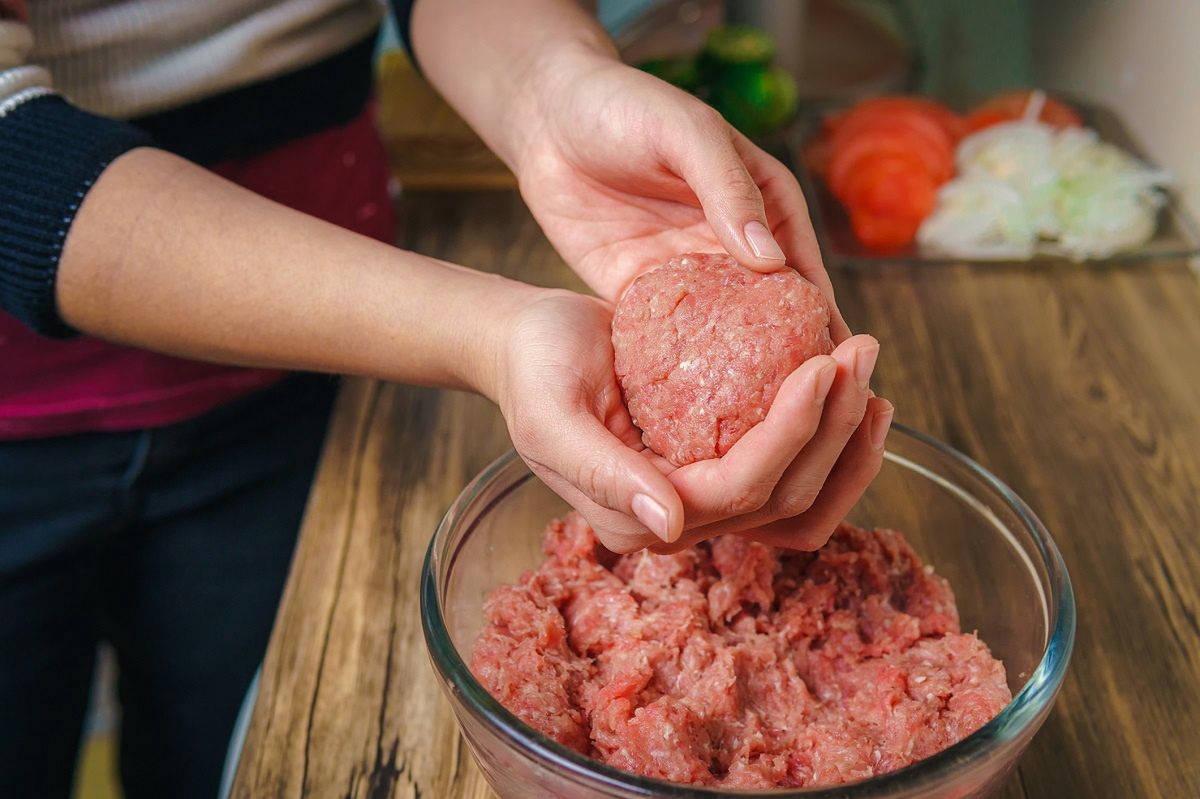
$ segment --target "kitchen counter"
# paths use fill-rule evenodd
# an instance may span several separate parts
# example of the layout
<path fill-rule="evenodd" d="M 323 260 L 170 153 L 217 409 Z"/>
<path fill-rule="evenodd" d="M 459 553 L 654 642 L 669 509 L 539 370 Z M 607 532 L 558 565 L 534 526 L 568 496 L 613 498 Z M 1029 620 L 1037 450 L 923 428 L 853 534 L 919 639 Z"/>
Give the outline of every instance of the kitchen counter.
<path fill-rule="evenodd" d="M 1045 522 L 1063 551 L 1076 591 L 1079 625 L 1071 668 L 1057 705 L 1004 790 L 1003 797 L 1200 797 L 1200 284 L 1185 262 L 1159 261 L 1129 267 L 1029 266 L 895 266 L 834 273 L 840 304 L 854 329 L 874 333 L 884 345 L 872 386 L 895 402 L 899 421 L 940 438 L 981 462 L 1016 490 Z M 342 391 L 269 649 L 233 791 L 234 797 L 420 797 L 446 799 L 491 796 L 460 737 L 425 654 L 417 602 L 418 569 L 441 514 L 469 479 L 510 446 L 500 414 L 481 397 L 351 379 Z M 514 193 L 411 195 L 401 204 L 406 246 L 434 256 L 546 285 L 581 286 L 551 249 Z"/>

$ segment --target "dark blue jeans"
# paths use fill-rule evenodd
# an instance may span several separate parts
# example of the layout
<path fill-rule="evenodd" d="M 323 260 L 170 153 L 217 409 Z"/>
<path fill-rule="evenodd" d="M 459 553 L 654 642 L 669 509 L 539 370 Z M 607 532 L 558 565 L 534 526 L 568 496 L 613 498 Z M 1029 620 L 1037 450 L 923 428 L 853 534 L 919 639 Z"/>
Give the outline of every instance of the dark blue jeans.
<path fill-rule="evenodd" d="M 328 377 L 298 376 L 191 421 L 144 431 L 88 434 L 0 444 L 0 793 L 5 797 L 67 797 L 70 790 L 99 640 L 110 640 L 117 654 L 122 715 L 119 744 L 121 777 L 127 797 L 215 797 L 231 728 L 244 693 L 265 650 L 324 433 L 336 382 Z"/>

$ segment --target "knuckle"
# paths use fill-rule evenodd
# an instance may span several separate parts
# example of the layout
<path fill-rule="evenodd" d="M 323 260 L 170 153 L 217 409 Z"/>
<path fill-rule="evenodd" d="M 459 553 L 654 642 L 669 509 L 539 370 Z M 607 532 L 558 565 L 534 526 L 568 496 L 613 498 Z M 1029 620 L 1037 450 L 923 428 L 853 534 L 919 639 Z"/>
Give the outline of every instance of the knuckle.
<path fill-rule="evenodd" d="M 832 420 L 836 429 L 842 436 L 847 438 L 857 430 L 863 419 L 865 414 L 865 403 L 856 403 L 853 407 L 841 409 L 834 416 Z"/>
<path fill-rule="evenodd" d="M 779 185 L 782 190 L 793 200 L 798 201 L 801 207 L 806 207 L 805 198 L 801 187 L 795 174 L 776 159 L 766 155 L 767 160 L 765 168 L 768 176 L 768 180 Z"/>
<path fill-rule="evenodd" d="M 806 520 L 803 524 L 791 527 L 785 532 L 777 532 L 770 537 L 770 543 L 787 549 L 799 551 L 816 551 L 826 544 L 834 531 L 836 524 L 828 524 L 822 520 Z"/>
<path fill-rule="evenodd" d="M 714 107 L 698 102 L 693 104 L 688 113 L 691 122 L 699 131 L 710 136 L 725 135 L 727 124 L 723 116 Z"/>
<path fill-rule="evenodd" d="M 722 150 L 722 162 L 716 175 L 724 191 L 724 200 L 732 205 L 758 210 L 762 208 L 762 196 L 759 188 L 750 175 L 740 158 L 732 148 L 725 145 L 718 145 Z"/>
<path fill-rule="evenodd" d="M 578 489 L 598 504 L 611 509 L 615 508 L 613 487 L 616 470 L 610 458 L 599 456 L 585 458 L 578 466 L 571 481 Z"/>
<path fill-rule="evenodd" d="M 806 483 L 801 485 L 791 487 L 781 492 L 773 504 L 772 511 L 779 518 L 791 518 L 803 514 L 813 506 L 819 493 L 819 486 Z"/>
<path fill-rule="evenodd" d="M 805 531 L 802 535 L 798 536 L 795 548 L 805 551 L 814 551 L 820 549 L 828 542 L 836 528 L 836 523 L 825 523 Z"/>
<path fill-rule="evenodd" d="M 762 200 L 758 188 L 739 165 L 728 167 L 725 183 L 729 188 L 727 195 L 727 201 L 739 207 L 756 212 L 760 211 L 762 207 Z"/>
<path fill-rule="evenodd" d="M 863 492 L 866 490 L 866 485 L 869 485 L 878 476 L 882 469 L 883 463 L 882 455 L 873 459 L 870 466 L 867 471 L 867 478 L 864 485 Z"/>
<path fill-rule="evenodd" d="M 769 501 L 773 487 L 760 483 L 737 490 L 727 501 L 726 507 L 729 516 L 738 516 L 753 513 L 763 508 Z"/>
<path fill-rule="evenodd" d="M 514 421 L 510 426 L 509 433 L 515 449 L 523 455 L 540 456 L 544 439 L 539 426 L 522 421 Z"/>

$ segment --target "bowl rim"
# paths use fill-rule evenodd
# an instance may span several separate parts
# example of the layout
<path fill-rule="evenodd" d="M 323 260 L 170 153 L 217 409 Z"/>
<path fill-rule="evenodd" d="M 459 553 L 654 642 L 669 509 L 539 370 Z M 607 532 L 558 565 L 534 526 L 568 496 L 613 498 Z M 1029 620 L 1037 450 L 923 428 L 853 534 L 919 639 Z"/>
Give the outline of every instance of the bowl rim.
<path fill-rule="evenodd" d="M 854 782 L 831 786 L 767 791 L 741 791 L 675 783 L 626 772 L 576 752 L 533 729 L 507 710 L 477 681 L 455 647 L 442 615 L 433 565 L 436 549 L 451 529 L 460 510 L 471 505 L 481 492 L 520 458 L 513 449 L 494 460 L 466 486 L 443 515 L 428 546 L 420 573 L 420 610 L 422 626 L 431 661 L 444 681 L 462 698 L 463 707 L 490 726 L 526 756 L 570 779 L 644 796 L 677 798 L 690 797 L 803 797 L 809 799 L 886 796 L 895 791 L 926 788 L 953 773 L 959 765 L 968 765 L 1017 738 L 1019 733 L 1048 713 L 1065 677 L 1075 638 L 1076 610 L 1072 584 L 1062 555 L 1045 525 L 1011 488 L 973 459 L 937 439 L 900 423 L 893 423 L 892 433 L 922 444 L 955 461 L 999 496 L 1031 533 L 1052 591 L 1046 601 L 1051 623 L 1043 655 L 1023 687 L 993 719 L 968 736 L 932 756 L 895 771 Z M 529 471 L 491 500 L 484 512 L 535 476 Z M 885 452 L 885 458 L 897 463 L 897 457 Z"/>

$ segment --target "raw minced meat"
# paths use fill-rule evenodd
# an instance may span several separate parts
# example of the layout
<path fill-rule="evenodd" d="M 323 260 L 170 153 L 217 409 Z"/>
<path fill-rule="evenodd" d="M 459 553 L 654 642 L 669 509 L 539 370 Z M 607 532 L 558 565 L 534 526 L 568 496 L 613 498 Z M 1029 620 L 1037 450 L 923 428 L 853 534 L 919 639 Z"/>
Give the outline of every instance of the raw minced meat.
<path fill-rule="evenodd" d="M 619 557 L 602 548 L 582 517 L 574 514 L 549 524 L 544 542 L 545 561 L 514 584 L 497 588 L 486 601 L 486 620 L 472 654 L 472 670 L 484 686 L 517 717 L 563 745 L 622 769 L 665 780 L 731 788 L 797 787 L 840 784 L 892 771 L 936 753 L 985 724 L 1011 700 L 1003 665 L 975 635 L 961 633 L 953 592 L 947 582 L 922 563 L 900 533 L 841 525 L 825 547 L 813 554 L 776 549 L 736 536 L 724 536 L 669 556 L 644 552 Z"/>
<path fill-rule="evenodd" d="M 678 466 L 723 455 L 754 425 L 763 420 L 783 380 L 811 356 L 832 352 L 829 308 L 818 288 L 790 268 L 764 275 L 742 267 L 729 255 L 686 253 L 638 277 L 617 304 L 612 327 L 616 370 L 628 409 L 647 446 Z"/>

